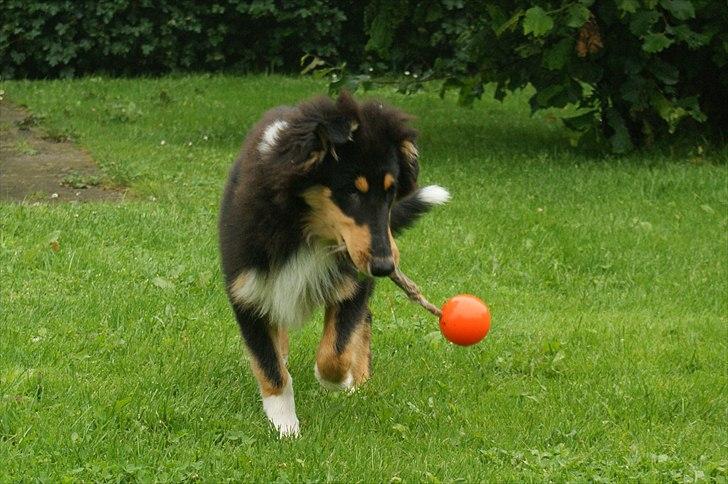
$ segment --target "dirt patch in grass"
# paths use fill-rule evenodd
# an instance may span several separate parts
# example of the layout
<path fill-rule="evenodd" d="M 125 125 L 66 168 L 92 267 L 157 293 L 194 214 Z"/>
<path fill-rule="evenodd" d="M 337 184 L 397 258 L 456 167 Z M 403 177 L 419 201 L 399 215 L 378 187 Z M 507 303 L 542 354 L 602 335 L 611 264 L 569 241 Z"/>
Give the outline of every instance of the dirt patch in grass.
<path fill-rule="evenodd" d="M 24 202 L 91 201 L 121 201 L 124 197 L 124 191 L 109 185 L 104 176 L 89 154 L 78 148 L 62 135 L 54 135 L 41 129 L 38 125 L 39 119 L 25 109 L 0 98 L 0 200 Z"/>

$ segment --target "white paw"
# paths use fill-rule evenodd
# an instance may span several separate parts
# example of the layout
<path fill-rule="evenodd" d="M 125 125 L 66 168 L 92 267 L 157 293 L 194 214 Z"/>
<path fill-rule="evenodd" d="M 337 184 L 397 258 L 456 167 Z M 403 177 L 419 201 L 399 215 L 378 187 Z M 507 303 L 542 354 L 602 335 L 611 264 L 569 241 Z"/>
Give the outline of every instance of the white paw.
<path fill-rule="evenodd" d="M 295 415 L 294 415 L 292 419 L 284 422 L 279 422 L 277 423 L 272 421 L 272 422 L 277 431 L 278 430 L 280 439 L 287 438 L 298 438 L 300 435 L 300 426 L 299 421 Z"/>
<path fill-rule="evenodd" d="M 328 390 L 336 391 L 340 391 L 344 390 L 350 393 L 354 392 L 355 390 L 354 380 L 351 371 L 348 371 L 344 379 L 340 382 L 332 382 L 327 380 L 322 377 L 318 368 L 318 364 L 315 364 L 314 369 L 315 376 L 321 386 Z"/>
<path fill-rule="evenodd" d="M 279 438 L 290 437 L 298 437 L 300 434 L 300 426 L 299 421 L 296 415 L 292 379 L 289 374 L 288 381 L 281 394 L 277 395 L 272 395 L 262 398 L 264 411 L 269 420 L 279 433 Z"/>

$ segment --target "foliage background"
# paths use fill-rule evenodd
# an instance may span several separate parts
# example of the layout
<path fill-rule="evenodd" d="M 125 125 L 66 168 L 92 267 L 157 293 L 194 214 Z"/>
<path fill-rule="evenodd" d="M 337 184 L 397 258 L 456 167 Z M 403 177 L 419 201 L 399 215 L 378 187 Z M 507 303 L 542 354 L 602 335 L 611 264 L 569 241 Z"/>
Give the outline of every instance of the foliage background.
<path fill-rule="evenodd" d="M 360 22 L 364 11 L 354 2 L 328 2 L 321 0 L 293 0 L 280 3 L 272 0 L 199 2 L 191 0 L 104 0 L 98 1 L 0 0 L 3 19 L 0 25 L 0 72 L 4 78 L 70 77 L 91 73 L 118 75 L 158 74 L 173 71 L 202 71 L 228 69 L 243 71 L 294 70 L 303 52 L 311 52 L 333 58 L 349 58 L 355 55 L 354 48 L 362 31 L 348 26 Z"/>
<path fill-rule="evenodd" d="M 577 107 L 564 122 L 575 132 L 574 142 L 606 141 L 613 152 L 622 153 L 675 133 L 679 128 L 710 129 L 710 133 L 722 137 L 728 125 L 728 74 L 728 5 L 722 0 L 516 0 L 383 0 L 331 2 L 314 0 L 272 1 L 219 0 L 211 4 L 191 1 L 111 0 L 102 1 L 0 0 L 3 19 L 0 29 L 0 75 L 4 78 L 66 77 L 100 72 L 112 75 L 142 75 L 179 71 L 299 71 L 301 56 L 310 55 L 309 69 L 331 77 L 333 89 L 356 87 L 395 73 L 402 92 L 414 92 L 426 81 L 440 81 L 443 90 L 457 89 L 461 104 L 468 105 L 481 97 L 487 84 L 494 83 L 497 98 L 529 84 L 537 88 L 530 100 L 532 109 Z"/>

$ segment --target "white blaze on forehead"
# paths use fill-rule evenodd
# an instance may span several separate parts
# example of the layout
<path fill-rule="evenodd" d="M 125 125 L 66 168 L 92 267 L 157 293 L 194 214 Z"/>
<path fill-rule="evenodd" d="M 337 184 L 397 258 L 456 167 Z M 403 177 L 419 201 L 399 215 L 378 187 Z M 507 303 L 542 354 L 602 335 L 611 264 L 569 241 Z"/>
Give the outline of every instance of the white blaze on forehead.
<path fill-rule="evenodd" d="M 272 151 L 282 130 L 286 128 L 288 124 L 285 120 L 276 120 L 265 128 L 261 138 L 261 141 L 258 147 L 259 151 L 264 154 Z"/>
<path fill-rule="evenodd" d="M 440 186 L 436 185 L 430 185 L 419 190 L 417 197 L 422 201 L 429 204 L 442 204 L 450 200 L 451 196 L 449 192 L 444 188 Z"/>

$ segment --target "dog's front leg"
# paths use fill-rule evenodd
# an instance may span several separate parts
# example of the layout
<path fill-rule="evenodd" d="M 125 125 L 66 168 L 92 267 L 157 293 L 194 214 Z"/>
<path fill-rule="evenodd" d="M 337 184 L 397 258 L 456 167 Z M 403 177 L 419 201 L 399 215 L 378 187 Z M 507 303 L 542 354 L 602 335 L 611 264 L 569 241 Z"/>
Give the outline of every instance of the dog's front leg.
<path fill-rule="evenodd" d="M 352 390 L 366 381 L 370 375 L 371 314 L 368 307 L 368 302 L 373 286 L 373 281 L 367 280 L 358 283 L 355 294 L 350 298 L 335 304 L 328 305 L 325 312 L 324 333 L 318 349 L 315 370 L 316 379 L 327 389 Z"/>
<path fill-rule="evenodd" d="M 299 421 L 296 414 L 292 379 L 286 368 L 286 362 L 288 351 L 288 336 L 286 331 L 272 324 L 268 319 L 235 304 L 234 309 L 250 358 L 251 369 L 258 383 L 264 410 L 266 415 L 270 421 L 279 432 L 280 437 L 299 436 Z"/>

